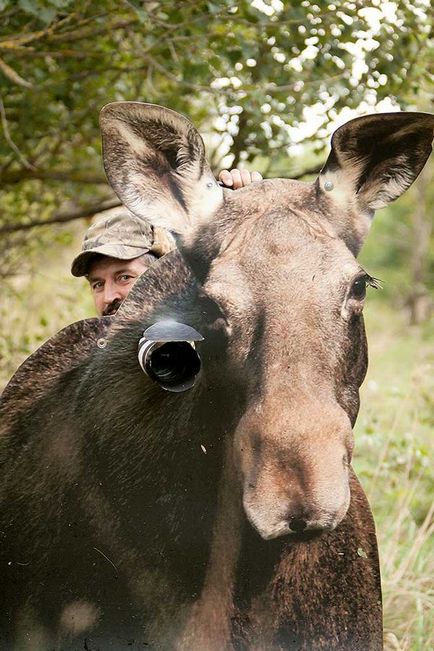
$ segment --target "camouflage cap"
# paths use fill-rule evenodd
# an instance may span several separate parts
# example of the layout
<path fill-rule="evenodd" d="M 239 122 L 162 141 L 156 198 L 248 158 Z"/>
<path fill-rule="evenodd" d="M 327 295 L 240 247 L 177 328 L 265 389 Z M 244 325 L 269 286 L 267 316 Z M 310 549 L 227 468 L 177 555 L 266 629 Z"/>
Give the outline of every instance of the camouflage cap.
<path fill-rule="evenodd" d="M 174 240 L 164 229 L 156 228 L 139 219 L 125 208 L 110 210 L 109 216 L 92 224 L 85 234 L 82 245 L 82 252 L 75 257 L 72 263 L 71 274 L 77 277 L 87 275 L 90 264 L 96 253 L 122 260 L 131 260 L 144 254 L 149 253 L 156 257 L 160 257 L 175 248 Z"/>

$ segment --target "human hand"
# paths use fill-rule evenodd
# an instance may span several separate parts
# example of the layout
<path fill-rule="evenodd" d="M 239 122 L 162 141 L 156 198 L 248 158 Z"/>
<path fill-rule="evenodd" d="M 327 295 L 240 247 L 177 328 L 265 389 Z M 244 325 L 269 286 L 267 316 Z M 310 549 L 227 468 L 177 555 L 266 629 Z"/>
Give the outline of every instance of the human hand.
<path fill-rule="evenodd" d="M 219 174 L 218 179 L 224 186 L 235 190 L 246 186 L 252 183 L 257 182 L 262 180 L 262 175 L 256 171 L 251 172 L 244 170 L 232 169 L 234 170 L 222 170 Z"/>

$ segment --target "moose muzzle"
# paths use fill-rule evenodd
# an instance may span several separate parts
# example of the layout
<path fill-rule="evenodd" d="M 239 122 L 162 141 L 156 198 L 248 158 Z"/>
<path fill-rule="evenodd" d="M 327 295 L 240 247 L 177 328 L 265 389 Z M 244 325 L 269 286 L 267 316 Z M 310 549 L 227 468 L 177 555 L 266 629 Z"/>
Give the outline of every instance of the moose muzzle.
<path fill-rule="evenodd" d="M 283 535 L 308 531 L 332 530 L 339 524 L 346 514 L 350 501 L 349 470 L 352 448 L 352 431 L 347 415 L 338 407 L 327 410 L 310 409 L 310 414 L 294 414 L 282 421 L 277 414 L 264 419 L 259 410 L 245 416 L 240 423 L 235 436 L 236 451 L 239 455 L 243 493 L 243 504 L 248 520 L 265 540 Z"/>

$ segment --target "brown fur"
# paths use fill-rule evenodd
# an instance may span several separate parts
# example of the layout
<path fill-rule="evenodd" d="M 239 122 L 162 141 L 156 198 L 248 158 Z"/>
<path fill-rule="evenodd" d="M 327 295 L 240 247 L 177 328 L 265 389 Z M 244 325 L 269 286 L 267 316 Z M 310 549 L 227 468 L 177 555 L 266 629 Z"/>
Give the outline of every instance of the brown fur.
<path fill-rule="evenodd" d="M 0 426 L 0 437 L 4 435 L 21 413 L 27 409 L 43 396 L 51 384 L 55 383 L 61 373 L 65 372 L 77 366 L 87 357 L 99 338 L 103 338 L 110 322 L 110 318 L 92 319 L 78 322 L 66 327 L 44 344 L 20 366 L 1 395 L 3 416 Z"/>

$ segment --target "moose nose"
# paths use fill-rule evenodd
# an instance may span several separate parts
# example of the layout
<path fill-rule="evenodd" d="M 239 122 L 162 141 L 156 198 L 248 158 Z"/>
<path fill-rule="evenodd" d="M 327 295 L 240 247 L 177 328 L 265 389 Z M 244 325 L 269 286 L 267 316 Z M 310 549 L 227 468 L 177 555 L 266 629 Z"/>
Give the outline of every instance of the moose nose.
<path fill-rule="evenodd" d="M 300 518 L 294 517 L 290 519 L 289 524 L 289 528 L 293 531 L 297 533 L 301 533 L 305 530 L 307 526 L 307 522 L 304 519 Z"/>

